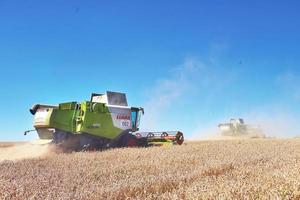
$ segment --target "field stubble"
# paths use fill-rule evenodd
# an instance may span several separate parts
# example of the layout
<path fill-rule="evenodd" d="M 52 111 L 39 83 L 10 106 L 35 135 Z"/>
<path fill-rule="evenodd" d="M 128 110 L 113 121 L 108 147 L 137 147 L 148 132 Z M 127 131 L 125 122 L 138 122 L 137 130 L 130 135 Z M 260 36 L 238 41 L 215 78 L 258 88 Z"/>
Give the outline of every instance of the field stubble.
<path fill-rule="evenodd" d="M 280 140 L 254 139 L 252 140 L 217 141 L 205 141 L 188 143 L 181 146 L 144 148 L 114 149 L 102 152 L 86 152 L 66 154 L 52 154 L 44 157 L 12 161 L 0 161 L 0 199 L 204 199 L 300 199 L 300 139 Z"/>

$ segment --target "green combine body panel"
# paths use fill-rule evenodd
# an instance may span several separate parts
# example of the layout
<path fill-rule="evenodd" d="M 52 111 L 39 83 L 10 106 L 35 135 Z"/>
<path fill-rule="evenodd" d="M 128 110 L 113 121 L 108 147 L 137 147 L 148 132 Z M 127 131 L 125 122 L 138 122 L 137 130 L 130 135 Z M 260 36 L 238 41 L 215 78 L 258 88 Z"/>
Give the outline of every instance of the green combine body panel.
<path fill-rule="evenodd" d="M 111 114 L 105 104 L 101 103 L 94 103 L 93 105 L 94 109 L 90 110 L 89 107 L 90 104 L 87 100 L 79 104 L 76 102 L 72 102 L 59 104 L 58 108 L 54 108 L 49 114 L 49 127 L 54 127 L 61 130 L 68 132 L 72 132 L 74 134 L 78 134 L 87 133 L 95 136 L 99 136 L 107 138 L 112 139 L 118 136 L 123 130 L 114 126 Z"/>
<path fill-rule="evenodd" d="M 140 118 L 144 112 L 143 108 L 132 107 L 128 107 L 125 93 L 108 92 L 105 94 L 92 94 L 90 101 L 76 102 L 71 102 L 61 103 L 57 106 L 36 104 L 30 111 L 34 116 L 34 126 L 38 134 L 40 139 L 48 139 L 53 141 L 56 143 L 62 143 L 68 140 L 76 141 L 76 145 L 81 147 L 89 145 L 90 146 L 102 148 L 106 146 L 121 144 L 124 146 L 129 145 L 126 143 L 131 143 L 147 145 L 150 141 L 138 131 Z M 177 140 L 174 136 L 172 141 L 169 137 L 168 139 L 160 138 L 159 143 L 165 142 L 170 143 Z M 156 139 L 153 138 L 151 132 L 151 142 L 155 143 Z M 166 132 L 163 133 L 168 135 Z"/>

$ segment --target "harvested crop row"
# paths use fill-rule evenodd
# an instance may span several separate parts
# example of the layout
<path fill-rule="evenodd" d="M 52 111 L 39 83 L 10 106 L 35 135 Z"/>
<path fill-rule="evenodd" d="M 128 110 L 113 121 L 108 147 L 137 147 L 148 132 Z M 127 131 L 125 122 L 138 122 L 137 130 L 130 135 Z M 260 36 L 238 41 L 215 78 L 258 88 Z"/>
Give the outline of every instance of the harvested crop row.
<path fill-rule="evenodd" d="M 11 161 L 0 162 L 0 199 L 127 199 L 188 199 L 211 198 L 243 198 L 247 197 L 251 199 L 258 198 L 262 199 L 279 198 L 300 198 L 300 140 L 272 140 L 254 139 L 256 140 L 212 141 L 195 142 L 180 146 L 143 148 L 114 149 L 103 152 L 90 152 L 66 154 L 54 154 L 44 158 L 23 160 L 15 162 Z"/>

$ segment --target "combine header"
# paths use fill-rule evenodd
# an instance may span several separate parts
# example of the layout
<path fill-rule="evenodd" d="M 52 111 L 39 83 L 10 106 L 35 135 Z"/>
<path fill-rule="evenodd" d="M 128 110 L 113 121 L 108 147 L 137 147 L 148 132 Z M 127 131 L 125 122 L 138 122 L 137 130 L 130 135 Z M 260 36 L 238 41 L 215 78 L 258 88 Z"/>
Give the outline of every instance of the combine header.
<path fill-rule="evenodd" d="M 61 147 L 66 150 L 74 150 L 76 151 L 92 149 L 103 149 L 116 147 L 147 146 L 153 146 L 169 144 L 176 144 L 181 145 L 184 140 L 182 132 L 178 131 L 144 132 L 139 132 L 140 117 L 144 114 L 144 109 L 140 107 L 128 107 L 126 96 L 124 93 L 111 92 L 109 91 L 104 94 L 98 94 L 92 93 L 90 101 L 60 103 L 58 106 L 38 104 L 34 105 L 30 110 L 31 114 L 34 115 L 34 130 L 25 131 L 25 135 L 31 131 L 37 131 L 40 139 L 49 141 Z"/>

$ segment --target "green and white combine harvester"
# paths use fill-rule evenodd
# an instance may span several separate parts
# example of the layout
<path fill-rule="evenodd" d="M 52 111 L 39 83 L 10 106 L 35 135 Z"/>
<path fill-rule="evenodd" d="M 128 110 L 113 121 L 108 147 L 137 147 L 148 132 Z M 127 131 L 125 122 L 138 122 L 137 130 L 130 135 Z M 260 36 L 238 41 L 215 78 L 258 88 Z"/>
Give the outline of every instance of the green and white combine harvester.
<path fill-rule="evenodd" d="M 126 96 L 124 93 L 120 93 L 107 91 L 106 94 L 98 94 L 92 93 L 90 101 L 61 103 L 57 106 L 51 105 L 35 104 L 30 110 L 31 114 L 34 115 L 34 130 L 25 131 L 25 136 L 28 132 L 37 131 L 39 138 L 43 141 L 50 142 L 66 150 L 72 150 L 76 151 L 87 150 L 104 149 L 118 147 L 128 147 L 137 146 L 141 147 L 161 145 L 176 144 L 181 145 L 184 140 L 183 132 L 177 131 L 145 132 L 139 132 L 140 117 L 144 114 L 144 109 L 140 107 L 128 107 Z"/>

